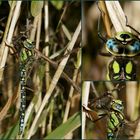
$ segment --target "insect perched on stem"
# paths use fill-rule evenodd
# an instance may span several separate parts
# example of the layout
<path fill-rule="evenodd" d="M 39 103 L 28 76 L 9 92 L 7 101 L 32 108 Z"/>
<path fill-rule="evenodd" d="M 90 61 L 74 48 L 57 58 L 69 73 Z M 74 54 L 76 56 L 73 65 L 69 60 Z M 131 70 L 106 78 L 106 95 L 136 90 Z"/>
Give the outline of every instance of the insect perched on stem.
<path fill-rule="evenodd" d="M 19 58 L 19 72 L 20 88 L 20 112 L 19 129 L 19 135 L 22 135 L 24 131 L 25 124 L 24 123 L 25 114 L 26 106 L 26 90 L 27 86 L 26 84 L 27 80 L 29 77 L 29 75 L 31 71 L 31 66 L 33 63 L 34 58 L 35 60 L 35 56 L 34 47 L 35 47 L 32 41 L 28 39 L 26 38 L 28 37 L 22 36 L 18 38 L 14 43 L 14 47 L 6 43 L 7 46 L 11 48 L 16 55 L 16 58 Z M 18 49 L 16 51 L 15 46 L 18 45 Z M 27 71 L 29 71 L 28 75 L 27 72 Z"/>
<path fill-rule="evenodd" d="M 113 138 L 117 138 L 117 134 L 118 134 L 120 128 L 123 126 L 124 122 L 124 112 L 123 114 L 124 109 L 123 102 L 121 100 L 117 99 L 115 99 L 111 93 L 115 90 L 120 90 L 116 88 L 111 91 L 108 91 L 103 94 L 104 95 L 94 100 L 93 100 L 92 104 L 90 101 L 89 106 L 89 108 L 85 106 L 83 106 L 83 110 L 86 114 L 88 118 L 94 122 L 94 123 L 98 121 L 104 117 L 107 116 L 107 138 L 108 140 L 112 140 Z M 105 113 L 99 114 L 97 115 L 100 117 L 95 119 L 94 113 L 96 109 L 97 111 L 101 110 Z M 93 109 L 90 109 L 91 108 Z"/>

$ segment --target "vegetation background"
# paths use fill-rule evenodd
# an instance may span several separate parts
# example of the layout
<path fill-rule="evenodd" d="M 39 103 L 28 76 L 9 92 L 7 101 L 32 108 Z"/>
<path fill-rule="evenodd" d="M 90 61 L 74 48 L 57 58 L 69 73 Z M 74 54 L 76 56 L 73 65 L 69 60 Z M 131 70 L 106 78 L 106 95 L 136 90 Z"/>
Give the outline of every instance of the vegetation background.
<path fill-rule="evenodd" d="M 81 5 L 80 1 L 55 1 L 51 0 L 49 1 L 0 1 L 0 39 L 1 43 L 0 50 L 0 119 L 0 139 L 26 139 L 33 138 L 38 139 L 42 138 L 47 139 L 62 139 L 60 138 L 76 139 L 80 138 L 81 133 L 80 128 L 81 123 L 80 118 L 80 92 L 79 88 L 80 80 L 81 52 L 80 45 L 81 37 L 80 33 L 81 29 L 80 19 L 81 21 Z M 35 47 L 34 52 L 34 60 L 32 65 L 29 65 L 30 72 L 28 73 L 26 89 L 27 97 L 26 101 L 27 106 L 25 118 L 25 129 L 23 135 L 18 136 L 19 126 L 20 88 L 19 79 L 19 53 L 21 49 L 22 39 L 21 41 L 22 36 L 25 36 L 34 42 Z"/>

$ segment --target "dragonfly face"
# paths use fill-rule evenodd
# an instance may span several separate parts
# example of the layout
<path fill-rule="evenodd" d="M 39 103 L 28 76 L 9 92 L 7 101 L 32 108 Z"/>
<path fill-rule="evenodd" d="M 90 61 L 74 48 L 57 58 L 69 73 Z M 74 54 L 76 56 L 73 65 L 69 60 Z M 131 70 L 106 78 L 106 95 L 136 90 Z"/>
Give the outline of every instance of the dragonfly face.
<path fill-rule="evenodd" d="M 111 53 L 112 55 L 117 56 L 121 56 L 132 57 L 138 55 L 140 52 L 140 40 L 132 34 L 128 32 L 118 32 L 116 36 L 113 38 L 108 39 L 106 43 L 106 47 L 107 51 Z"/>
<path fill-rule="evenodd" d="M 106 48 L 108 52 L 114 56 L 113 60 L 109 63 L 107 73 L 107 80 L 118 80 L 116 81 L 123 80 L 136 80 L 136 65 L 132 59 L 132 57 L 136 56 L 136 55 L 140 54 L 140 40 L 130 33 L 126 32 L 119 32 L 115 37 L 115 38 L 108 39 L 106 43 Z"/>
<path fill-rule="evenodd" d="M 112 62 L 108 65 L 108 69 L 107 80 L 118 80 L 116 81 L 123 80 L 136 80 L 136 70 L 135 66 L 136 66 L 132 60 L 129 60 L 133 57 L 140 55 L 140 39 L 138 36 L 140 33 L 134 28 L 127 24 L 127 16 L 126 18 L 126 27 L 128 27 L 136 33 L 138 34 L 136 35 L 132 34 L 131 32 L 125 31 L 117 32 L 115 36 L 107 38 L 102 35 L 99 31 L 100 25 L 100 19 L 99 17 L 98 24 L 98 35 L 101 40 L 105 43 L 105 47 L 108 53 L 106 53 L 100 52 L 101 55 L 110 57 L 111 55 L 114 58 Z M 102 10 L 98 7 L 101 13 L 102 16 Z M 107 35 L 110 36 L 110 33 L 107 32 Z M 117 57 L 117 61 L 116 59 Z M 124 61 L 125 59 L 125 63 Z M 121 60 L 118 60 L 119 59 Z"/>

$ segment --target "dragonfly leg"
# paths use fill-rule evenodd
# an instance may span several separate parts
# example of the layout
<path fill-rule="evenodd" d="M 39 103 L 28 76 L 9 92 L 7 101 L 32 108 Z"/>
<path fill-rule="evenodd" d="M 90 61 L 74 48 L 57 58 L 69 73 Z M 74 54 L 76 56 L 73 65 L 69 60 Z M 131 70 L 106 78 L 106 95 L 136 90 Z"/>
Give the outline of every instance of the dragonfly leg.
<path fill-rule="evenodd" d="M 101 21 L 100 23 L 101 19 L 101 15 L 104 16 L 105 14 L 100 8 L 98 4 L 98 3 L 97 1 L 97 6 L 101 14 L 100 15 L 98 19 L 98 27 L 97 28 L 98 32 L 98 36 L 105 44 L 107 40 L 101 33 L 100 30 L 100 25 Z"/>
<path fill-rule="evenodd" d="M 99 56 L 100 55 L 107 57 L 109 57 L 113 56 L 109 53 L 99 52 Z"/>
<path fill-rule="evenodd" d="M 10 53 L 11 55 L 15 55 L 17 59 L 18 57 L 18 53 L 12 44 L 9 44 L 9 43 L 5 41 L 5 45 L 10 48 Z"/>
<path fill-rule="evenodd" d="M 139 33 L 135 28 L 128 24 L 128 19 L 126 15 L 125 14 L 126 22 L 126 26 L 130 28 L 134 31 L 139 35 L 140 35 L 140 31 Z"/>

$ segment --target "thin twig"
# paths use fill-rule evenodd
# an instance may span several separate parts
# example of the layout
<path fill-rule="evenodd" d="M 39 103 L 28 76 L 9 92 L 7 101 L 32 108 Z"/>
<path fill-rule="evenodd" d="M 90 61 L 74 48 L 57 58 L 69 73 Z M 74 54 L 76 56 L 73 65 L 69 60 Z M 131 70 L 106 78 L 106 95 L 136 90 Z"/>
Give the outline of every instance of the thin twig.
<path fill-rule="evenodd" d="M 3 68 L 5 65 L 8 53 L 9 48 L 7 47 L 5 47 L 5 41 L 7 36 L 7 42 L 10 44 L 11 43 L 13 34 L 15 27 L 16 24 L 18 19 L 21 3 L 23 1 L 18 1 L 16 5 L 16 9 L 15 6 L 15 2 L 13 1 L 10 12 L 7 23 L 6 28 L 5 30 L 3 39 L 1 45 L 2 56 L 0 58 L 1 58 L 0 61 L 0 68 Z M 3 73 L 1 70 L 0 77 L 0 82 L 2 79 Z M 14 9 L 15 7 L 15 11 Z"/>
<path fill-rule="evenodd" d="M 37 56 L 39 56 L 46 60 L 47 61 L 56 69 L 57 69 L 59 65 L 50 59 L 46 56 L 41 53 L 41 52 L 36 49 L 33 50 L 39 55 Z M 63 75 L 65 79 L 73 86 L 76 91 L 80 93 L 80 89 L 69 77 L 65 72 L 62 72 L 62 77 Z M 64 57 L 64 59 L 65 59 L 65 58 Z"/>

